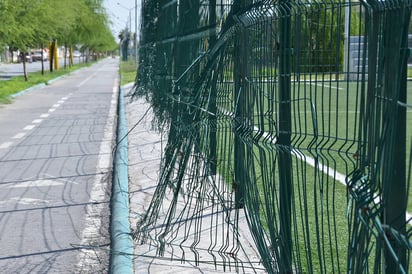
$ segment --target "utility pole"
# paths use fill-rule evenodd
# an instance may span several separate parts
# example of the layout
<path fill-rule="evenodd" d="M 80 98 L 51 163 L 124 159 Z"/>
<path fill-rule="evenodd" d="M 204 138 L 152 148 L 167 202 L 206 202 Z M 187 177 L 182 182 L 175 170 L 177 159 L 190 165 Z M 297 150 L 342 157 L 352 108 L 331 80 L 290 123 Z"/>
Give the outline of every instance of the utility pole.
<path fill-rule="evenodd" d="M 137 37 L 138 30 L 137 17 L 137 0 L 135 0 L 135 8 L 134 6 L 135 10 L 135 37 L 134 41 L 135 47 L 135 59 L 136 67 L 138 62 L 137 48 L 138 50 L 137 41 L 138 40 Z"/>

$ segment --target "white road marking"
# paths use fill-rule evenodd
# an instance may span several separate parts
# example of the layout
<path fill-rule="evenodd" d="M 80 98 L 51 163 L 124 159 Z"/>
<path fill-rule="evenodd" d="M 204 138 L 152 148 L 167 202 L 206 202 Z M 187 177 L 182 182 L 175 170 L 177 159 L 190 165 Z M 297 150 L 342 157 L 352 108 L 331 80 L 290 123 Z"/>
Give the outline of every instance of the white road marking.
<path fill-rule="evenodd" d="M 49 114 L 41 114 L 40 116 L 41 118 L 45 118 L 49 117 Z"/>
<path fill-rule="evenodd" d="M 9 147 L 14 143 L 12 142 L 3 142 L 5 143 L 0 144 L 0 149 L 4 149 Z"/>
<path fill-rule="evenodd" d="M 53 112 L 57 109 L 54 108 L 51 108 L 47 111 L 52 112 Z"/>
<path fill-rule="evenodd" d="M 100 146 L 97 166 L 97 170 L 110 170 L 112 164 L 111 153 L 106 152 L 112 150 L 112 141 L 114 137 L 113 129 L 114 119 L 111 118 L 116 116 L 117 102 L 111 102 L 108 118 L 105 126 L 104 137 Z M 87 246 L 97 237 L 99 237 L 100 231 L 99 231 L 101 224 L 101 217 L 103 210 L 108 210 L 105 207 L 105 203 L 100 203 L 98 204 L 87 205 L 86 213 L 87 211 L 86 217 L 84 231 L 83 229 L 81 244 Z M 105 179 L 105 175 L 99 175 L 95 177 L 93 186 L 90 195 L 90 202 L 97 202 L 104 201 L 107 182 Z M 93 263 L 97 263 L 95 259 L 95 251 L 92 249 L 84 249 L 79 254 L 79 258 L 77 266 L 78 268 L 84 265 L 93 265 Z M 116 78 L 113 88 L 114 95 L 117 95 L 118 91 L 118 79 Z"/>
<path fill-rule="evenodd" d="M 94 73 L 80 83 L 79 84 L 77 87 L 78 87 L 78 88 L 82 86 L 93 77 L 95 77 L 97 73 L 96 72 Z"/>
<path fill-rule="evenodd" d="M 19 133 L 17 134 L 11 138 L 15 139 L 19 139 L 23 138 L 26 134 L 27 133 Z"/>
<path fill-rule="evenodd" d="M 67 97 L 62 97 L 61 100 L 67 100 L 69 98 Z"/>
<path fill-rule="evenodd" d="M 51 180 L 43 179 L 45 180 L 36 180 L 10 184 L 7 188 L 20 188 L 37 187 L 41 187 L 60 186 L 65 184 L 62 182 Z"/>
<path fill-rule="evenodd" d="M 60 106 L 60 104 L 55 104 L 54 103 L 53 108 L 56 108 Z"/>
<path fill-rule="evenodd" d="M 27 125 L 27 126 L 22 129 L 25 130 L 31 130 L 35 127 L 37 126 L 35 125 Z"/>
<path fill-rule="evenodd" d="M 60 100 L 56 103 L 62 104 L 66 101 L 63 100 Z"/>
<path fill-rule="evenodd" d="M 14 197 L 4 201 L 0 201 L 0 205 L 10 204 L 11 203 L 15 203 L 23 205 L 41 205 L 48 204 L 51 202 L 47 200 L 46 200 L 31 198 L 18 197 Z"/>
<path fill-rule="evenodd" d="M 31 122 L 34 124 L 38 124 L 42 122 L 44 120 L 42 119 L 36 119 Z"/>

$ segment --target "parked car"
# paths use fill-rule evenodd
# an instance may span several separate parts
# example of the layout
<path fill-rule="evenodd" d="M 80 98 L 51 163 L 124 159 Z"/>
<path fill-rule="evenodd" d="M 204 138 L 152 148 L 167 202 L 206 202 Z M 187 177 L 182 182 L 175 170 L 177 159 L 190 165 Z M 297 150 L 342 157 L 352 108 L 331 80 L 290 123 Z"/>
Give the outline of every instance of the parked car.
<path fill-rule="evenodd" d="M 18 56 L 18 61 L 19 63 L 23 62 L 23 56 L 25 56 L 26 63 L 30 63 L 32 62 L 32 58 L 30 54 L 27 52 L 23 53 L 22 51 Z"/>
<path fill-rule="evenodd" d="M 33 61 L 42 61 L 40 60 L 47 61 L 48 59 L 48 52 L 45 50 L 40 49 L 36 49 L 31 51 L 31 56 Z M 42 54 L 43 52 L 43 56 Z"/>
<path fill-rule="evenodd" d="M 76 50 L 73 52 L 73 57 L 82 57 L 83 56 L 81 52 Z"/>

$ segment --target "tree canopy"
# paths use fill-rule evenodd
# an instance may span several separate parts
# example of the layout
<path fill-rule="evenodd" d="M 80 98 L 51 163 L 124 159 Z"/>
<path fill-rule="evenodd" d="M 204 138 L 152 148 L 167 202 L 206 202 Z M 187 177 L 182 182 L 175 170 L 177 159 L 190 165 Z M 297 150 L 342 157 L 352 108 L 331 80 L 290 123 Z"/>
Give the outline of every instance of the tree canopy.
<path fill-rule="evenodd" d="M 103 6 L 103 0 L 0 0 L 0 46 L 7 46 L 25 51 L 28 48 L 34 48 L 46 45 L 53 40 L 60 41 L 60 44 L 71 46 L 77 45 L 95 51 L 101 51 L 112 50 L 116 48 L 116 42 L 110 30 L 108 16 Z"/>

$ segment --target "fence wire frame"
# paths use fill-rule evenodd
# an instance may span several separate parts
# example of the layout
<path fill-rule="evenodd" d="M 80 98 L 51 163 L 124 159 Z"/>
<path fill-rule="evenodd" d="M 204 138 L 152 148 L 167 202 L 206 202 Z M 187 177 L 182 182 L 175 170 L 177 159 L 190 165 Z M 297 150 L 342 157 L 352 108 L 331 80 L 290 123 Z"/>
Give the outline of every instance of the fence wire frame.
<path fill-rule="evenodd" d="M 410 126 L 410 94 L 406 81 L 408 49 L 407 38 L 409 27 L 411 3 L 407 1 L 246 1 L 147 1 L 142 2 L 142 19 L 139 73 L 136 95 L 145 96 L 152 105 L 156 117 L 153 123 L 158 128 L 167 128 L 168 143 L 165 150 L 158 186 L 146 214 L 136 228 L 138 242 L 150 241 L 157 248 L 160 256 L 179 253 L 181 260 L 201 261 L 199 251 L 205 249 L 216 266 L 228 271 L 233 266 L 239 271 L 247 269 L 237 256 L 243 247 L 239 238 L 239 216 L 245 217 L 260 256 L 260 262 L 268 272 L 349 273 L 369 272 L 378 273 L 408 272 L 412 230 L 407 217 L 411 177 L 412 137 Z M 206 248 L 200 245 L 200 240 L 209 242 Z M 244 260 L 257 269 L 256 262 Z M 392 177 L 393 168 L 400 177 Z"/>

